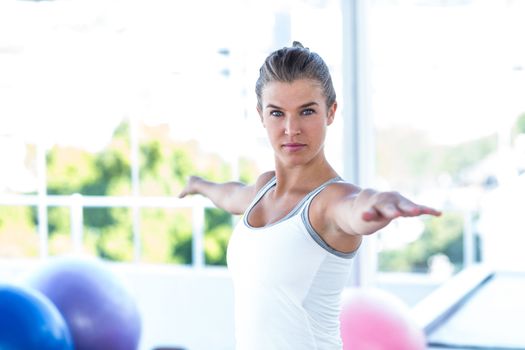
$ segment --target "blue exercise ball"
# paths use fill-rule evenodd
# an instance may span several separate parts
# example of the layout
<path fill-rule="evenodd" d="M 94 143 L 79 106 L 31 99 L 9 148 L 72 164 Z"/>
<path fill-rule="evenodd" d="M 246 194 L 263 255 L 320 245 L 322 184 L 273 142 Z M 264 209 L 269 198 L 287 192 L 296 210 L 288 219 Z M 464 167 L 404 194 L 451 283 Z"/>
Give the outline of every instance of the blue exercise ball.
<path fill-rule="evenodd" d="M 43 295 L 39 292 L 30 288 L 6 284 L 0 284 L 0 349 L 5 350 L 73 350 L 73 346 L 71 336 L 65 321 L 55 306 Z"/>
<path fill-rule="evenodd" d="M 52 301 L 64 318 L 72 335 L 75 350 L 138 350 L 141 334 L 141 317 L 136 302 L 122 281 L 116 275 L 111 272 L 106 264 L 100 260 L 76 257 L 61 257 L 51 259 L 29 277 L 28 284 L 41 292 Z"/>

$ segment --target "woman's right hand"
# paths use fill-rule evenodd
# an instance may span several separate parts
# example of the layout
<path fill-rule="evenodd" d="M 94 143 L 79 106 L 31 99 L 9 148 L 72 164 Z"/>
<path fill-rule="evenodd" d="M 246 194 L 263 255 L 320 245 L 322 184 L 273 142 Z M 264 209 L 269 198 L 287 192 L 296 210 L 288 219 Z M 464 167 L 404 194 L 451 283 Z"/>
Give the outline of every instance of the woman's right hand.
<path fill-rule="evenodd" d="M 188 179 L 186 186 L 184 187 L 178 197 L 183 198 L 188 195 L 198 194 L 200 193 L 197 188 L 197 184 L 203 180 L 201 177 L 197 176 L 190 176 Z"/>
<path fill-rule="evenodd" d="M 198 194 L 211 200 L 215 206 L 232 214 L 239 215 L 243 213 L 251 202 L 255 195 L 254 186 L 247 186 L 240 182 L 233 181 L 221 183 L 210 181 L 198 176 L 190 176 L 185 187 L 182 190 L 178 197 L 183 198 L 189 195 Z"/>

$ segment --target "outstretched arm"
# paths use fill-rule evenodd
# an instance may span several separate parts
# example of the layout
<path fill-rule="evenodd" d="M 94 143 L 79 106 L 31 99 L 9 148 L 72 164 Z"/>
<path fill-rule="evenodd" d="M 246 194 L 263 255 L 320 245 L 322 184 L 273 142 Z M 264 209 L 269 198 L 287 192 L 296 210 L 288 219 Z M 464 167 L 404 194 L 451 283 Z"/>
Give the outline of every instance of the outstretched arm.
<path fill-rule="evenodd" d="M 363 235 L 368 235 L 374 233 L 387 225 L 396 218 L 401 217 L 413 217 L 427 214 L 435 216 L 441 215 L 440 211 L 430 207 L 414 203 L 397 192 L 379 192 L 370 189 L 360 190 L 357 194 L 350 194 L 342 198 L 334 204 L 334 220 L 337 226 L 345 232 L 352 234 Z"/>
<path fill-rule="evenodd" d="M 199 194 L 208 198 L 218 207 L 234 215 L 239 215 L 244 213 L 257 193 L 257 191 L 273 177 L 275 173 L 274 171 L 269 171 L 260 175 L 254 185 L 247 185 L 240 182 L 230 181 L 232 182 L 219 183 L 208 181 L 198 176 L 191 176 L 188 180 L 188 182 L 179 195 L 179 198 L 194 194 Z"/>
<path fill-rule="evenodd" d="M 188 195 L 199 194 L 208 198 L 218 207 L 232 214 L 237 215 L 242 214 L 248 206 L 254 195 L 254 186 L 249 186 L 239 182 L 231 182 L 219 183 L 208 181 L 198 176 L 191 176 L 188 180 L 188 182 L 179 195 L 179 198 L 183 198 Z"/>

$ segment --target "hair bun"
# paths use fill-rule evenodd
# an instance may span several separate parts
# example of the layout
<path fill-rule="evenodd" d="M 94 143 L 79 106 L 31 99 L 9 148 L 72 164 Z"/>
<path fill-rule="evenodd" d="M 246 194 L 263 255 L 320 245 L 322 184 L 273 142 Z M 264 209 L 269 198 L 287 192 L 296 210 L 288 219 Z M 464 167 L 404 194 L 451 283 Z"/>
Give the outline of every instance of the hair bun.
<path fill-rule="evenodd" d="M 304 48 L 304 47 L 301 42 L 297 41 L 293 41 L 292 47 L 295 47 Z"/>

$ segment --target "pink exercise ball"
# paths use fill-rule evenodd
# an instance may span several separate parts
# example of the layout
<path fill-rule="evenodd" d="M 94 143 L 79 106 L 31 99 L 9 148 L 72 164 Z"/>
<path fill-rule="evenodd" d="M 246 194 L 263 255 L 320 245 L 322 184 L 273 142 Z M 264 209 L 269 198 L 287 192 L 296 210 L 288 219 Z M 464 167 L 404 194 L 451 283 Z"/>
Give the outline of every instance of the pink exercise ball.
<path fill-rule="evenodd" d="M 411 317 L 408 306 L 398 297 L 385 291 L 375 288 L 349 288 L 343 295 L 343 300 L 341 316 L 341 333 L 344 350 L 426 350 L 426 341 L 424 333 Z"/>

